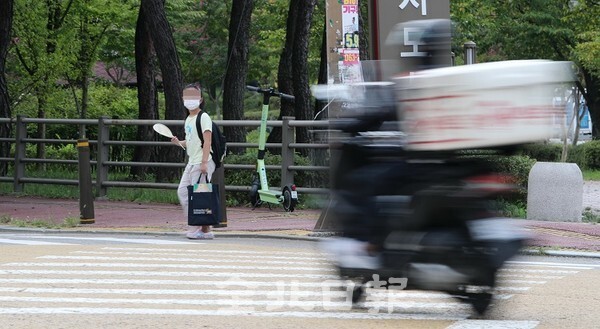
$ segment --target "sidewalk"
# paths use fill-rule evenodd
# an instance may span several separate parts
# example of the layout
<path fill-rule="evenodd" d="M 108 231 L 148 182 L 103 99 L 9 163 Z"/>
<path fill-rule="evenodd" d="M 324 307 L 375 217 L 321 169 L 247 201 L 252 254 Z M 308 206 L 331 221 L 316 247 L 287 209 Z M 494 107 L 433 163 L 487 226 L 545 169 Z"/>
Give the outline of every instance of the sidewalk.
<path fill-rule="evenodd" d="M 148 204 L 112 201 L 94 201 L 95 223 L 80 225 L 76 228 L 60 229 L 64 231 L 102 232 L 111 231 L 157 234 L 182 234 L 188 228 L 180 206 L 167 204 Z M 216 236 L 228 236 L 253 235 L 312 239 L 322 236 L 322 232 L 312 232 L 321 214 L 321 210 L 297 210 L 290 213 L 275 205 L 272 209 L 265 207 L 254 209 L 242 207 L 227 207 L 228 226 L 214 229 Z M 528 243 L 528 252 L 558 255 L 570 254 L 600 257 L 600 225 L 585 223 L 534 221 L 515 219 L 514 222 L 528 230 L 532 237 Z M 79 200 L 50 199 L 31 197 L 0 196 L 0 218 L 7 217 L 12 219 L 31 220 L 37 219 L 60 224 L 67 218 L 79 219 Z M 16 229 L 0 223 L 0 230 Z"/>

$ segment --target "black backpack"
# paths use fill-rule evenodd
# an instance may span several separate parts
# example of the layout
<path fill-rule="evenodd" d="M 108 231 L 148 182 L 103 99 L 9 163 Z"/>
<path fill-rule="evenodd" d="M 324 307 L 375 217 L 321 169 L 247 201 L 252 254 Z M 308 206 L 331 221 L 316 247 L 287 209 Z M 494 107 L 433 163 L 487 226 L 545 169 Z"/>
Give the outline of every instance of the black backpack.
<path fill-rule="evenodd" d="M 212 137 L 211 148 L 212 150 L 211 155 L 214 162 L 217 168 L 221 167 L 225 156 L 227 152 L 227 144 L 225 136 L 220 129 L 216 123 L 212 120 Z M 202 147 L 204 143 L 203 135 L 203 131 L 201 128 L 201 116 L 197 116 L 196 125 L 197 131 L 200 139 Z M 202 111 L 201 115 L 208 114 Z"/>

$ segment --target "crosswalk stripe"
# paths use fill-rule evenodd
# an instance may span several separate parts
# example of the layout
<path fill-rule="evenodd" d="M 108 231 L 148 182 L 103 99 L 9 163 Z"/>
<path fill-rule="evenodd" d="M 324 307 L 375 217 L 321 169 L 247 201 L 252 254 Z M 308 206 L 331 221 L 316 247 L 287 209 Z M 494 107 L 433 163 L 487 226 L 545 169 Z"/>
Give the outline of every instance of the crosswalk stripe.
<path fill-rule="evenodd" d="M 48 284 L 93 285 L 117 285 L 168 286 L 186 284 L 186 281 L 176 280 L 155 280 L 141 279 L 137 280 L 125 279 L 76 279 L 17 278 L 4 279 L 0 278 L 0 283 L 5 284 L 40 284 L 44 285 Z M 265 287 L 274 287 L 281 289 L 296 287 L 309 288 L 317 288 L 321 289 L 330 288 L 346 289 L 348 283 L 344 281 L 334 280 L 326 280 L 319 282 L 311 282 L 293 281 L 289 282 L 279 281 L 264 281 L 236 280 L 217 281 L 201 280 L 188 281 L 195 286 L 209 287 L 212 286 L 241 286 L 250 288 Z M 48 291 L 71 293 L 101 293 L 105 294 L 114 291 L 118 292 L 123 291 L 139 294 L 152 294 L 156 293 L 173 294 L 195 294 L 199 290 L 191 289 L 182 290 L 170 289 L 113 289 L 103 290 L 88 288 L 36 288 L 30 287 L 24 288 L 6 287 L 0 289 L 0 291 L 5 291 L 50 292 Z M 395 291 L 399 297 L 405 298 L 428 299 L 444 299 L 455 298 L 451 295 L 440 292 L 428 292 L 408 290 L 406 291 Z M 494 298 L 501 299 L 508 299 L 512 295 L 496 294 Z M 375 295 L 387 293 L 387 290 L 369 292 Z M 340 290 L 342 294 L 346 294 L 345 290 Z M 204 289 L 200 291 L 205 291 L 208 289 Z"/>
<path fill-rule="evenodd" d="M 506 272 L 510 272 L 531 273 L 539 273 L 558 274 L 574 274 L 579 273 L 579 271 L 569 270 L 552 270 L 524 269 L 504 268 L 500 269 L 500 273 Z"/>
<path fill-rule="evenodd" d="M 336 275 L 314 274 L 294 274 L 280 273 L 276 274 L 268 273 L 255 273 L 233 272 L 188 272 L 156 271 L 97 271 L 69 270 L 24 270 L 0 269 L 0 275 L 81 275 L 90 276 L 101 275 L 114 276 L 118 275 L 125 276 L 150 276 L 154 277 L 159 276 L 186 277 L 211 277 L 234 278 L 238 277 L 249 278 L 272 278 L 325 279 L 335 279 L 340 278 Z"/>
<path fill-rule="evenodd" d="M 526 280 L 525 280 L 500 280 L 500 283 L 503 284 L 544 284 L 548 282 L 546 281 Z"/>
<path fill-rule="evenodd" d="M 532 266 L 555 267 L 561 267 L 568 268 L 575 267 L 584 269 L 599 268 L 600 268 L 600 264 L 587 264 L 565 263 L 543 262 L 521 261 L 508 261 L 507 264 L 510 265 L 514 264 L 515 265 L 528 265 Z"/>
<path fill-rule="evenodd" d="M 162 258 L 160 257 L 130 257 L 108 256 L 62 256 L 49 255 L 37 257 L 38 259 L 61 260 L 95 260 L 99 261 L 106 260 L 135 261 L 153 261 L 176 262 L 198 262 L 198 257 L 191 258 L 179 257 Z M 285 262 L 281 261 L 273 261 L 271 263 L 280 265 L 284 264 L 291 265 L 330 265 L 326 262 L 305 262 L 289 261 Z M 202 258 L 202 263 L 225 263 L 238 261 L 237 262 L 249 261 L 245 257 L 242 260 L 232 259 L 208 259 Z M 255 263 L 257 262 L 263 263 L 263 257 L 254 257 L 250 259 Z"/>
<path fill-rule="evenodd" d="M 133 238 L 130 239 L 126 238 L 100 237 L 85 237 L 63 236 L 36 235 L 30 235 L 28 236 L 22 236 L 22 238 L 35 239 L 42 239 L 46 240 L 50 239 L 61 240 L 68 240 L 95 241 L 107 241 L 111 242 L 132 243 L 142 244 L 163 245 L 180 245 L 201 244 L 196 241 L 179 241 L 160 239 Z"/>
<path fill-rule="evenodd" d="M 317 308 L 322 308 L 327 311 L 350 311 L 353 306 L 351 300 L 337 302 L 324 300 L 315 300 L 311 301 L 299 300 L 286 300 L 276 298 L 268 300 L 224 299 L 165 299 L 155 298 L 151 299 L 129 298 L 92 298 L 70 297 L 18 297 L 0 296 L 0 301 L 7 302 L 50 303 L 107 304 L 148 304 L 155 305 L 222 306 L 263 306 L 267 307 L 267 311 L 273 311 L 280 310 L 284 307 L 299 307 L 309 311 L 313 311 Z M 357 307 L 366 308 L 379 308 L 388 310 L 435 309 L 467 309 L 471 306 L 456 302 L 450 303 L 414 302 L 407 301 L 397 302 L 379 301 L 362 303 Z"/>
<path fill-rule="evenodd" d="M 236 308 L 232 309 L 220 310 L 180 309 L 119 308 L 101 308 L 79 307 L 58 307 L 54 308 L 44 307 L 18 307 L 14 308 L 4 307 L 0 309 L 0 314 L 50 314 L 54 315 L 61 314 L 94 315 L 172 315 L 199 316 L 241 316 L 264 317 L 279 318 L 284 317 L 307 318 L 315 318 L 354 319 L 377 320 L 438 320 L 455 321 L 462 320 L 469 316 L 468 312 L 457 315 L 435 314 L 403 313 L 371 312 L 308 312 L 298 311 L 276 312 L 245 310 Z"/>
<path fill-rule="evenodd" d="M 0 238 L 0 244 L 6 244 L 27 245 L 72 245 L 74 244 L 66 243 L 49 242 L 41 241 L 28 240 L 12 239 L 4 239 Z"/>
<path fill-rule="evenodd" d="M 229 254 L 224 252 L 213 250 L 210 252 L 202 252 L 202 259 L 224 259 L 228 258 L 243 259 L 255 259 L 259 256 L 263 259 L 297 261 L 303 263 L 307 261 L 319 261 L 326 262 L 326 258 L 320 257 L 305 257 L 283 256 L 276 256 L 271 253 L 261 253 L 253 255 L 248 253 L 242 254 Z M 74 251 L 70 254 L 85 255 L 100 255 L 113 256 L 117 255 L 142 256 L 173 256 L 171 255 L 180 256 L 198 256 L 199 251 L 190 252 L 192 251 L 184 252 L 179 251 L 169 252 L 152 252 L 154 253 L 147 252 L 103 251 Z M 280 252 L 276 253 L 280 255 Z"/>
<path fill-rule="evenodd" d="M 130 247 L 103 247 L 102 250 L 123 251 L 143 251 L 152 252 L 156 251 L 165 252 L 189 253 L 200 254 L 208 253 L 227 254 L 241 254 L 264 255 L 268 256 L 274 253 L 271 251 L 237 250 L 208 249 L 180 249 L 152 248 Z M 302 255 L 306 256 L 310 256 L 310 258 L 314 258 L 320 255 L 319 259 L 323 259 L 324 256 L 318 252 L 303 252 L 281 251 L 275 252 L 279 255 L 289 255 L 295 257 Z"/>
<path fill-rule="evenodd" d="M 345 291 L 339 291 L 323 290 L 318 292 L 314 290 L 299 290 L 293 285 L 281 286 L 272 282 L 270 288 L 280 288 L 275 290 L 268 290 L 262 289 L 258 290 L 248 289 L 243 290 L 235 289 L 222 289 L 218 290 L 214 289 L 188 289 L 184 290 L 176 289 L 110 289 L 88 288 L 41 288 L 19 287 L 0 287 L 1 292 L 35 293 L 74 294 L 95 294 L 93 295 L 106 294 L 129 295 L 131 294 L 140 295 L 186 295 L 205 296 L 209 295 L 214 296 L 244 296 L 251 297 L 266 296 L 264 297 L 290 296 L 306 298 L 309 297 L 319 299 L 319 297 L 340 298 L 345 298 L 347 295 Z M 231 287 L 238 287 L 238 285 L 232 285 L 225 281 L 216 285 L 224 288 Z M 318 282 L 313 287 L 319 288 Z"/>
<path fill-rule="evenodd" d="M 232 265 L 215 265 L 207 263 L 193 264 L 180 264 L 146 263 L 104 263 L 100 262 L 96 263 L 82 262 L 69 262 L 61 263 L 42 262 L 38 263 L 11 263 L 5 264 L 2 266 L 13 267 L 102 267 L 121 268 L 125 267 L 136 268 L 162 268 L 201 269 L 216 269 L 239 270 L 262 270 L 285 271 L 320 272 L 337 272 L 337 270 L 332 268 L 316 267 L 266 266 L 252 266 L 246 265 L 242 266 Z"/>
<path fill-rule="evenodd" d="M 491 329 L 530 329 L 535 328 L 539 325 L 539 321 L 524 321 L 502 320 L 462 320 L 453 324 L 445 329 L 478 329 L 482 328 Z"/>
<path fill-rule="evenodd" d="M 198 280 L 194 279 L 193 281 L 173 280 L 128 279 L 81 279 L 77 278 L 63 279 L 33 278 L 0 278 L 0 283 L 9 284 L 19 283 L 36 284 L 76 284 L 99 285 L 171 285 L 192 284 L 195 286 L 221 286 L 225 284 L 233 286 L 260 287 L 272 287 L 282 282 L 274 281 L 233 280 Z M 345 286 L 347 283 L 337 280 L 330 279 L 319 283 L 313 282 L 309 282 L 297 281 L 288 283 L 301 287 L 314 287 L 318 285 L 325 287 L 338 287 Z"/>
<path fill-rule="evenodd" d="M 541 275 L 531 275 L 515 274 L 501 273 L 497 275 L 497 278 L 511 278 L 515 277 L 525 279 L 531 279 L 550 280 L 556 280 L 565 278 L 563 277 L 565 276 Z"/>

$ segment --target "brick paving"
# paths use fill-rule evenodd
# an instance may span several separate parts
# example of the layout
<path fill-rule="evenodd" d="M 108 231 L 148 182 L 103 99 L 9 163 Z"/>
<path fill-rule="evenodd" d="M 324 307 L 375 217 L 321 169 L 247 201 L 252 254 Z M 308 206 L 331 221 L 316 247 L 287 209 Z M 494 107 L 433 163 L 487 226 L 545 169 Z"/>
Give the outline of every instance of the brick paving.
<path fill-rule="evenodd" d="M 95 223 L 81 225 L 75 229 L 84 231 L 115 230 L 143 232 L 185 232 L 187 224 L 180 206 L 172 204 L 153 204 L 96 200 L 94 204 Z M 311 235 L 322 211 L 300 209 L 290 213 L 275 205 L 272 209 L 265 207 L 253 209 L 246 207 L 227 207 L 227 227 L 213 229 L 216 234 L 237 233 L 290 235 Z M 522 226 L 532 234 L 528 245 L 532 247 L 541 247 L 553 249 L 570 249 L 596 252 L 600 251 L 600 224 L 586 223 L 534 221 L 519 219 L 514 219 L 515 224 Z M 50 199 L 35 197 L 20 197 L 0 194 L 0 220 L 4 217 L 25 220 L 42 220 L 59 224 L 68 219 L 79 220 L 79 200 Z M 600 182 L 585 182 L 584 187 L 583 207 L 600 214 Z"/>

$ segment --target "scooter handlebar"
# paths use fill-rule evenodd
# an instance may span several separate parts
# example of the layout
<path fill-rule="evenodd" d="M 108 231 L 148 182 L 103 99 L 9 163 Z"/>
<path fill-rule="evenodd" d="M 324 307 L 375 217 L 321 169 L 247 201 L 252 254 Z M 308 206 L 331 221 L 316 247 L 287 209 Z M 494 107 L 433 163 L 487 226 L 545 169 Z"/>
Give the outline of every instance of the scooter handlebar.
<path fill-rule="evenodd" d="M 292 95 L 287 94 L 279 92 L 272 88 L 263 89 L 259 87 L 255 86 L 248 85 L 246 86 L 247 90 L 256 92 L 264 94 L 268 96 L 269 97 L 273 97 L 273 96 L 282 98 L 283 99 L 291 100 L 292 102 L 296 98 Z"/>
<path fill-rule="evenodd" d="M 287 99 L 293 101 L 295 100 L 295 96 L 283 93 L 279 93 L 280 98 Z"/>

